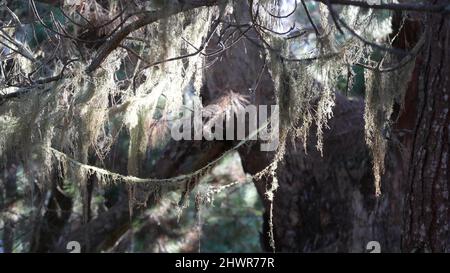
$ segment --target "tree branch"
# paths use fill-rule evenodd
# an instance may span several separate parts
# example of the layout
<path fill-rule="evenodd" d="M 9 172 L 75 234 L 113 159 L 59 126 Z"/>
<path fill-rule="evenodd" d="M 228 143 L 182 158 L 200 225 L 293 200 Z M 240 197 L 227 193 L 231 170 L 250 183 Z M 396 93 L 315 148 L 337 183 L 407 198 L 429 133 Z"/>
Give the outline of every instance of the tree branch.
<path fill-rule="evenodd" d="M 36 0 L 34 1 L 38 2 L 54 6 L 59 7 L 63 6 L 64 0 Z"/>
<path fill-rule="evenodd" d="M 172 6 L 163 10 L 153 11 L 149 11 L 145 13 L 145 15 L 133 22 L 127 25 L 108 39 L 103 45 L 98 52 L 86 70 L 87 73 L 90 73 L 96 70 L 103 62 L 110 53 L 118 47 L 119 47 L 121 42 L 131 33 L 147 25 L 162 19 L 164 19 L 181 12 L 184 12 L 200 7 L 217 5 L 221 0 L 189 0 Z"/>
<path fill-rule="evenodd" d="M 388 4 L 370 4 L 366 2 L 362 1 L 361 2 L 352 0 L 313 0 L 325 4 L 350 5 L 365 8 L 386 10 L 401 11 L 415 11 L 420 12 L 441 13 L 448 14 L 450 11 L 450 4 L 431 5 L 419 3 L 410 3 Z"/>

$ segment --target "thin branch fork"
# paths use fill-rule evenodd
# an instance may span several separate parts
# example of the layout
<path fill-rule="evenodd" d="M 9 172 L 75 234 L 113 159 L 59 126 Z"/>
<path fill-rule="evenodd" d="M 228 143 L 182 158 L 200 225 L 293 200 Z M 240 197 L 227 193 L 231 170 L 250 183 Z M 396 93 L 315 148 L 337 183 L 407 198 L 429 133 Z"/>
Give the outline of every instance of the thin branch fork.
<path fill-rule="evenodd" d="M 108 39 L 100 49 L 85 71 L 88 73 L 90 73 L 96 70 L 103 62 L 112 51 L 119 47 L 122 41 L 131 33 L 147 25 L 155 22 L 159 20 L 164 19 L 181 12 L 185 12 L 196 8 L 208 6 L 212 6 L 217 4 L 222 0 L 191 0 L 189 1 L 184 1 L 184 3 L 178 4 L 164 10 L 152 11 L 147 12 L 139 19 L 125 26 Z"/>
<path fill-rule="evenodd" d="M 7 33 L 0 29 L 0 35 L 1 41 L 0 39 L 0 44 L 21 55 L 29 60 L 33 62 L 35 61 L 33 54 L 29 51 L 19 42 L 10 37 Z"/>
<path fill-rule="evenodd" d="M 194 52 L 179 56 L 166 59 L 154 62 L 145 66 L 140 70 L 139 70 L 133 78 L 133 90 L 136 90 L 136 80 L 139 75 L 144 71 L 149 68 L 163 63 L 170 62 L 187 58 L 195 56 L 201 53 L 204 49 L 216 31 L 220 23 L 220 19 L 217 19 L 213 24 L 212 29 L 205 39 L 201 46 L 194 51 Z"/>
<path fill-rule="evenodd" d="M 67 62 L 64 65 L 60 73 L 54 76 L 43 78 L 33 81 L 32 80 L 32 84 L 39 85 L 41 85 L 57 81 L 63 78 L 65 70 L 66 70 L 69 65 L 77 61 L 79 61 L 79 59 L 72 59 Z M 23 95 L 27 94 L 33 90 L 32 87 L 34 86 L 32 85 L 28 86 L 20 86 L 23 88 L 15 92 L 2 95 L 0 95 L 0 105 L 7 101 L 7 100 L 17 98 Z"/>

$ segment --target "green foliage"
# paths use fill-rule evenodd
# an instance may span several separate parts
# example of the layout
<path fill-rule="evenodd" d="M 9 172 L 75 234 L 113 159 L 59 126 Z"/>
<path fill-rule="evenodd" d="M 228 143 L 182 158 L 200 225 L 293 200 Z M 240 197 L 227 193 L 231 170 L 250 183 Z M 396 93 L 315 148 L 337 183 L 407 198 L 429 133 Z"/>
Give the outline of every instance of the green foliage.
<path fill-rule="evenodd" d="M 247 184 L 231 190 L 231 192 L 224 192 L 220 193 L 216 196 L 212 207 L 202 210 L 202 217 L 204 220 L 202 227 L 202 233 L 200 247 L 200 252 L 257 252 L 261 251 L 260 239 L 259 235 L 262 229 L 262 219 L 263 209 L 262 204 L 254 186 L 250 184 Z"/>
<path fill-rule="evenodd" d="M 213 204 L 198 211 L 193 204 L 184 209 L 178 221 L 178 214 L 173 205 L 169 205 L 167 201 L 171 197 L 166 197 L 158 207 L 150 210 L 145 217 L 133 222 L 133 244 L 127 251 L 136 252 L 184 252 L 188 251 L 199 252 L 261 252 L 260 233 L 262 229 L 262 219 L 263 209 L 262 204 L 254 186 L 248 183 L 219 193 L 215 196 Z M 156 222 L 148 223 L 148 217 L 154 218 Z M 160 242 L 157 246 L 155 242 Z"/>

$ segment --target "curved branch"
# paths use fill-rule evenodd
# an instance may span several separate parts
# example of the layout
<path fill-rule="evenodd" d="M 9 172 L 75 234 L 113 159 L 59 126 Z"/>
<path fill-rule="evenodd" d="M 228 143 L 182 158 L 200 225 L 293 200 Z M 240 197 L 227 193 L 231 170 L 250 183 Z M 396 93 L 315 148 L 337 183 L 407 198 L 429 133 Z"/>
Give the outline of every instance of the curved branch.
<path fill-rule="evenodd" d="M 110 53 L 117 48 L 124 39 L 131 33 L 147 25 L 155 22 L 159 20 L 164 19 L 181 12 L 185 12 L 197 8 L 207 6 L 212 6 L 217 4 L 222 0 L 192 0 L 188 1 L 184 1 L 184 3 L 178 4 L 164 10 L 153 11 L 149 11 L 144 14 L 141 18 L 127 25 L 108 39 L 100 49 L 86 70 L 87 73 L 90 73 L 96 70 L 103 62 Z"/>
<path fill-rule="evenodd" d="M 409 4 L 411 3 L 387 4 L 370 4 L 366 2 L 362 1 L 346 0 L 313 0 L 322 3 L 326 5 L 331 4 L 356 6 L 364 8 L 383 10 L 404 11 L 428 12 L 431 13 L 442 13 L 446 14 L 450 13 L 450 5 L 448 4 L 433 5 L 418 3 Z"/>

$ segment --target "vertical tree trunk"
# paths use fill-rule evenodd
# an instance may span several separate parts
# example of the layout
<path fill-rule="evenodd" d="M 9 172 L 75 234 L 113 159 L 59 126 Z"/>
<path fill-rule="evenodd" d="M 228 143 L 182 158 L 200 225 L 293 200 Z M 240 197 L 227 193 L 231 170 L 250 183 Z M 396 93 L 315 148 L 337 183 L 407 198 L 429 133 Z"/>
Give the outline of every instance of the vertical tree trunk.
<path fill-rule="evenodd" d="M 444 15 L 434 14 L 430 15 L 417 15 L 414 21 L 408 23 L 394 46 L 407 50 L 414 46 L 421 32 L 419 25 L 425 25 L 426 42 L 416 61 L 416 67 L 410 80 L 404 106 L 394 127 L 394 131 L 401 144 L 398 152 L 396 143 L 391 143 L 387 157 L 387 169 L 382 181 L 383 195 L 379 200 L 373 198 L 372 176 L 366 160 L 367 156 L 362 139 L 362 117 L 357 114 L 361 109 L 354 105 L 350 110 L 351 114 L 343 112 L 342 101 L 337 103 L 335 117 L 325 139 L 324 158 L 320 157 L 310 150 L 307 155 L 290 147 L 279 172 L 280 188 L 276 194 L 274 208 L 274 220 L 276 248 L 280 251 L 365 251 L 365 244 L 371 240 L 379 241 L 383 252 L 400 251 L 421 251 L 450 252 L 449 219 L 450 213 L 448 196 L 450 184 L 448 152 L 449 140 L 449 56 L 450 52 L 448 48 L 450 36 L 449 19 Z M 246 171 L 257 172 L 263 163 L 262 156 L 254 153 L 243 154 Z M 257 186 L 262 196 L 266 188 L 263 183 Z M 345 129 L 354 130 L 349 135 L 345 134 Z M 266 234 L 268 228 L 266 214 Z"/>
<path fill-rule="evenodd" d="M 400 252 L 400 239 L 402 224 L 402 206 L 403 190 L 399 180 L 383 181 L 384 192 L 382 198 L 376 198 L 371 162 L 368 149 L 364 141 L 363 103 L 359 101 L 349 101 L 338 94 L 333 117 L 330 121 L 330 129 L 325 131 L 323 157 L 315 148 L 315 135 L 313 130 L 310 135 L 307 154 L 303 150 L 302 142 L 288 143 L 288 148 L 277 172 L 279 187 L 275 194 L 273 218 L 276 251 L 289 252 L 365 252 L 367 243 L 371 241 L 378 241 L 383 252 Z M 242 150 L 243 166 L 247 172 L 256 173 L 266 166 L 271 159 L 262 152 L 254 150 L 248 152 Z M 269 222 L 268 213 L 266 213 L 262 240 L 266 250 L 270 250 L 267 237 Z M 271 183 L 270 179 L 254 182 L 261 196 L 265 198 L 266 183 Z M 389 175 L 393 178 L 398 176 L 395 165 L 389 167 Z M 269 208 L 269 203 L 265 200 L 266 212 Z M 393 157 L 391 162 L 398 162 Z"/>
<path fill-rule="evenodd" d="M 449 216 L 450 216 L 449 203 L 450 178 L 449 173 L 449 129 L 450 57 L 449 43 L 450 35 L 450 20 L 445 15 L 435 14 L 422 17 L 426 39 L 425 44 L 417 60 L 415 70 L 406 97 L 405 107 L 399 118 L 398 128 L 411 134 L 404 136 L 400 136 L 404 149 L 403 157 L 404 167 L 404 179 L 408 189 L 405 201 L 405 218 L 402 245 L 403 251 L 422 251 L 445 252 L 450 251 Z M 433 4 L 444 3 L 448 3 L 444 1 L 433 1 Z"/>
<path fill-rule="evenodd" d="M 298 141 L 294 144 L 289 142 L 287 152 L 278 169 L 279 188 L 275 194 L 273 217 L 276 250 L 288 252 L 334 252 L 339 251 L 364 252 L 367 243 L 374 240 L 379 241 L 385 251 L 399 251 L 402 213 L 401 206 L 390 205 L 401 203 L 403 197 L 397 183 L 386 183 L 387 194 L 380 200 L 376 200 L 370 158 L 364 139 L 363 103 L 359 101 L 350 101 L 342 96 L 337 95 L 337 103 L 330 124 L 331 128 L 325 131 L 324 148 L 324 157 L 315 148 L 316 138 L 313 130 L 307 145 L 308 153 L 303 152 L 303 144 Z M 260 42 L 252 29 L 248 34 L 253 40 L 243 39 L 233 47 L 224 52 L 215 65 L 206 70 L 206 87 L 202 95 L 210 100 L 224 95 L 224 90 L 231 89 L 248 97 L 251 103 L 257 105 L 275 105 L 275 88 L 268 70 L 264 67 L 263 50 L 258 46 Z M 240 149 L 240 153 L 245 171 L 251 174 L 255 174 L 267 166 L 273 159 L 274 153 L 261 152 L 258 144 Z M 271 251 L 268 241 L 270 204 L 266 198 L 265 191 L 271 180 L 254 181 L 265 206 L 264 226 L 262 236 L 262 242 L 265 250 Z M 247 23 L 246 8 L 238 8 L 243 13 L 238 16 L 240 23 Z M 260 78 L 260 85 L 255 84 Z"/>

